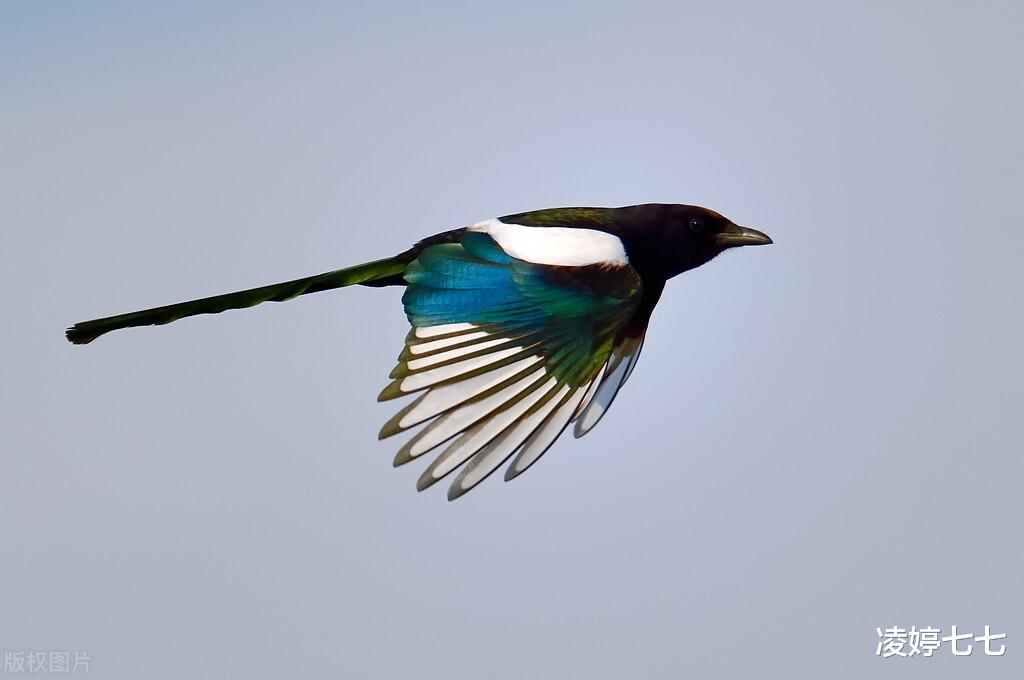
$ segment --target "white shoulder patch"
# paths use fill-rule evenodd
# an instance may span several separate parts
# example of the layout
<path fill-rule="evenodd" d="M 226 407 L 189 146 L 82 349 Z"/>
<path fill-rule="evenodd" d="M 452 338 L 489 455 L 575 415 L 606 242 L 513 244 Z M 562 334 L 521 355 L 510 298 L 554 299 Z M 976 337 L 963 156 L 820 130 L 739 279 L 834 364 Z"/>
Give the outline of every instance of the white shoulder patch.
<path fill-rule="evenodd" d="M 580 266 L 596 264 L 607 264 L 624 265 L 629 263 L 622 241 L 615 235 L 598 230 L 562 227 L 534 227 L 504 223 L 497 219 L 492 219 L 469 226 L 467 230 L 485 233 L 492 237 L 505 252 L 511 256 L 531 263 L 561 266 Z"/>

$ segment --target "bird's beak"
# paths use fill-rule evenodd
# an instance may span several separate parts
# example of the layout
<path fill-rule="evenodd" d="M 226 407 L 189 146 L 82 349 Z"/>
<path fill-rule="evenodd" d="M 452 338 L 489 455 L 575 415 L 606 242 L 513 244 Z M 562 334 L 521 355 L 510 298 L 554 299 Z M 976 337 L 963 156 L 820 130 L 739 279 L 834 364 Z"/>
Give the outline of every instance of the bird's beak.
<path fill-rule="evenodd" d="M 732 224 L 728 229 L 718 234 L 715 238 L 718 244 L 724 248 L 753 245 L 765 245 L 772 244 L 773 240 L 766 234 L 755 229 L 744 227 L 738 225 Z"/>

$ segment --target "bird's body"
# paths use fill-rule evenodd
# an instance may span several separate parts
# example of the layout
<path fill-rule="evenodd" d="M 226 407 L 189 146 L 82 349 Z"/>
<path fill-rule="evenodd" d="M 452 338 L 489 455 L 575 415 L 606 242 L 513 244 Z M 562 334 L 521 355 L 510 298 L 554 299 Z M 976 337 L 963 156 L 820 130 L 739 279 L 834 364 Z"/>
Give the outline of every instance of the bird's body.
<path fill-rule="evenodd" d="M 701 265 L 729 247 L 772 243 L 764 233 L 738 226 L 717 213 L 693 205 L 647 204 L 620 208 L 558 208 L 509 215 L 431 236 L 395 257 L 280 284 L 76 324 L 66 332 L 70 342 L 85 344 L 111 329 L 167 323 L 186 316 L 223 311 L 349 285 L 406 285 L 403 303 L 412 328 L 381 401 L 422 392 L 381 428 L 381 438 L 424 425 L 397 453 L 396 466 L 445 445 L 418 481 L 421 490 L 461 467 L 449 491 L 449 499 L 462 495 L 511 458 L 505 479 L 515 478 L 542 455 L 571 421 L 582 437 L 603 415 L 636 364 L 651 314 L 669 278 Z"/>

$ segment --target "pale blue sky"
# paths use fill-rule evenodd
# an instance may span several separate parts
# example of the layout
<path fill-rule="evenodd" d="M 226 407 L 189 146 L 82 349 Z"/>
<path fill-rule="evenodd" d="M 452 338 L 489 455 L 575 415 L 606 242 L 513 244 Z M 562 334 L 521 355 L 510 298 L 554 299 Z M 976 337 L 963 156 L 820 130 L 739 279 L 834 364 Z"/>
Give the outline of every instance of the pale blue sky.
<path fill-rule="evenodd" d="M 466 2 L 446 4 L 114 3 L 5 3 L 0 10 L 0 220 L 5 317 L 0 472 L 0 650 L 87 649 L 94 678 L 352 677 L 487 678 L 1020 678 L 1024 672 L 1024 550 L 1021 546 L 1024 373 L 1021 303 L 1024 11 L 1017 3 L 520 3 L 514 8 Z M 407 332 L 397 289 L 350 289 L 157 328 L 117 332 L 85 348 L 66 344 L 61 331 L 74 321 L 301 276 L 396 253 L 423 236 L 501 214 L 557 205 L 621 205 L 649 201 L 700 203 L 773 235 L 776 246 L 733 252 L 670 283 L 652 323 L 643 358 L 607 418 L 584 440 L 562 440 L 536 467 L 510 485 L 495 477 L 458 502 L 413 488 L 422 466 L 391 469 L 395 443 L 375 440 L 392 407 L 374 402 Z M 1009 635 L 1005 658 L 877 659 L 875 626 L 952 626 L 979 632 L 986 623 Z"/>

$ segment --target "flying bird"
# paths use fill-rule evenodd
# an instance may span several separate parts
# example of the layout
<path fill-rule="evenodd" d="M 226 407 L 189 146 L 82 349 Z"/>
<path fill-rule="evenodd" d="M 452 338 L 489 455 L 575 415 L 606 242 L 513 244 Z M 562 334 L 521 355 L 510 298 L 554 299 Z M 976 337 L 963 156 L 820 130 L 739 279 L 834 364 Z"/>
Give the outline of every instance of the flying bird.
<path fill-rule="evenodd" d="M 684 204 L 645 204 L 618 208 L 578 207 L 546 209 L 504 216 L 430 236 L 396 256 L 296 280 L 74 324 L 65 335 L 74 344 L 85 344 L 110 331 L 130 327 L 166 324 L 188 316 L 221 312 L 347 286 L 404 286 L 403 305 L 412 328 L 379 402 L 418 394 L 381 428 L 380 439 L 419 428 L 397 453 L 393 464 L 401 465 L 441 448 L 417 482 L 420 491 L 459 469 L 448 491 L 449 501 L 459 497 L 511 459 L 504 479 L 513 479 L 536 462 L 572 422 L 576 438 L 588 433 L 607 411 L 638 361 L 651 314 L 669 278 L 703 265 L 729 248 L 773 243 L 762 231 L 739 226 L 713 210 Z"/>

